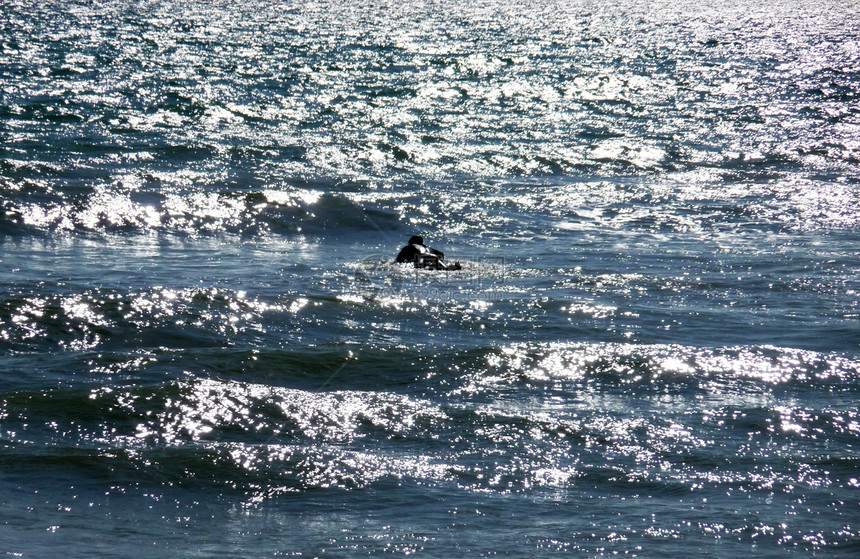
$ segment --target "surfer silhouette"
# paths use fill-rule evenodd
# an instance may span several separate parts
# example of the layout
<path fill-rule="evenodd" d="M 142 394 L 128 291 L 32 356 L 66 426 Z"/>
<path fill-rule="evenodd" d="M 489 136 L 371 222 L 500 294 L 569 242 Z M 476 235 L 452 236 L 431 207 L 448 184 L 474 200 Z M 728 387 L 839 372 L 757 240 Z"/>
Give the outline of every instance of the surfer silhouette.
<path fill-rule="evenodd" d="M 444 258 L 443 252 L 432 248 L 425 245 L 422 237 L 417 235 L 411 237 L 407 246 L 403 247 L 397 256 L 396 263 L 403 263 L 412 262 L 414 267 L 441 270 L 457 270 L 461 269 L 458 261 L 454 266 L 450 267 L 443 262 Z"/>

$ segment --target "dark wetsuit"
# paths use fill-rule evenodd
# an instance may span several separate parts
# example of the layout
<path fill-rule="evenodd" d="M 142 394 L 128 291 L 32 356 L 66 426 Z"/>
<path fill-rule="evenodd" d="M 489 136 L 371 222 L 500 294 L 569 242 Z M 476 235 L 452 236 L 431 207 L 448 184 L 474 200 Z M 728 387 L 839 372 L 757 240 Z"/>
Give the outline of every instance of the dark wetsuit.
<path fill-rule="evenodd" d="M 415 268 L 442 270 L 461 270 L 459 262 L 455 263 L 452 268 L 442 262 L 444 255 L 441 251 L 428 247 L 423 242 L 423 238 L 417 235 L 410 238 L 409 244 L 401 250 L 396 259 L 397 263 L 403 263 L 412 262 Z"/>
<path fill-rule="evenodd" d="M 398 255 L 396 260 L 398 263 L 413 262 L 418 263 L 424 255 L 431 255 L 436 256 L 438 260 L 444 260 L 444 255 L 442 252 L 422 244 L 415 243 L 405 246 Z"/>

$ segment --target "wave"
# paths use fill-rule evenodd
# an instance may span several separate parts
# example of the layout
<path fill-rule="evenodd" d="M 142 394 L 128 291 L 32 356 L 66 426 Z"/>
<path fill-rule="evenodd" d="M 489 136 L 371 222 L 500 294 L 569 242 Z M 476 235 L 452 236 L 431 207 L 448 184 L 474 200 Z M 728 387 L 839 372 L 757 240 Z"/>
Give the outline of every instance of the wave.
<path fill-rule="evenodd" d="M 734 393 L 740 398 L 747 394 L 756 396 L 774 391 L 796 390 L 829 392 L 844 386 L 852 391 L 860 377 L 860 362 L 849 356 L 773 346 L 745 346 L 713 348 L 678 345 L 656 345 L 597 343 L 559 343 L 555 344 L 515 344 L 487 353 L 487 367 L 474 376 L 472 388 L 477 389 L 484 384 L 490 391 L 506 385 L 557 385 L 566 389 L 574 386 L 590 390 L 598 388 L 635 392 L 671 390 L 691 390 L 706 393 Z"/>
<path fill-rule="evenodd" d="M 704 485 L 718 489 L 768 493 L 800 483 L 826 491 L 852 484 L 856 457 L 827 451 L 820 438 L 845 449 L 857 444 L 855 396 L 820 407 L 796 405 L 787 397 L 763 406 L 767 393 L 732 396 L 729 389 L 680 396 L 675 390 L 658 389 L 617 399 L 617 392 L 585 386 L 562 407 L 554 407 L 552 397 L 540 406 L 528 405 L 531 395 L 498 388 L 487 398 L 469 387 L 449 392 L 450 372 L 441 371 L 434 382 L 435 390 L 347 389 L 311 390 L 231 380 L 195 377 L 154 384 L 117 384 L 87 388 L 7 392 L 0 394 L 0 418 L 4 424 L 0 462 L 8 476 L 46 475 L 70 467 L 89 480 L 109 475 L 119 483 L 221 489 L 263 499 L 294 491 L 363 488 L 386 479 L 455 485 L 466 491 L 521 492 L 544 488 L 571 488 L 593 484 L 605 491 L 620 490 L 670 496 Z M 804 453 L 773 463 L 768 452 L 775 444 Z"/>
<path fill-rule="evenodd" d="M 202 191 L 175 193 L 156 191 L 100 188 L 73 201 L 67 201 L 64 196 L 39 202 L 30 202 L 27 197 L 9 197 L 0 208 L 0 230 L 13 235 L 72 232 L 98 232 L 103 233 L 154 232 L 189 235 L 226 233 L 250 236 L 269 234 L 303 234 L 312 235 L 341 234 L 352 231 L 377 231 L 381 228 L 401 229 L 397 215 L 390 211 L 364 206 L 351 200 L 347 195 L 304 189 L 268 190 L 252 192 L 221 193 Z"/>

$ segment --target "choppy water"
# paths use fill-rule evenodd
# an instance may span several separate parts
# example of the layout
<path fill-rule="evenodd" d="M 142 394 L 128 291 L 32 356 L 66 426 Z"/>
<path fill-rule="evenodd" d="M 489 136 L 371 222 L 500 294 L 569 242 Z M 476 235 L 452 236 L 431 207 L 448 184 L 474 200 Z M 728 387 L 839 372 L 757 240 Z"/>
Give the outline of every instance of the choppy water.
<path fill-rule="evenodd" d="M 860 548 L 860 42 L 857 2 L 567 2 L 345 2 L 2 2 L 0 6 L 0 554 L 24 557 L 491 556 L 788 556 L 854 557 Z M 395 253 L 415 232 L 464 266 L 460 272 L 432 273 L 392 264 Z"/>

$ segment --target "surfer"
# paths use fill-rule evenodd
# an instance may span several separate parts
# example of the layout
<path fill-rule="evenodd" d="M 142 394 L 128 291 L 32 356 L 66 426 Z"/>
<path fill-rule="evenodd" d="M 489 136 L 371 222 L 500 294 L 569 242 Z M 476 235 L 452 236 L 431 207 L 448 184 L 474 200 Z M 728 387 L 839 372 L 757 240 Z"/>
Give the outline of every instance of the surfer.
<path fill-rule="evenodd" d="M 440 270 L 457 270 L 461 269 L 459 262 L 450 267 L 443 262 L 444 258 L 444 254 L 440 251 L 432 248 L 425 245 L 422 237 L 416 235 L 409 238 L 409 244 L 401 249 L 396 259 L 396 263 L 401 263 L 412 262 L 416 268 L 426 268 Z"/>

